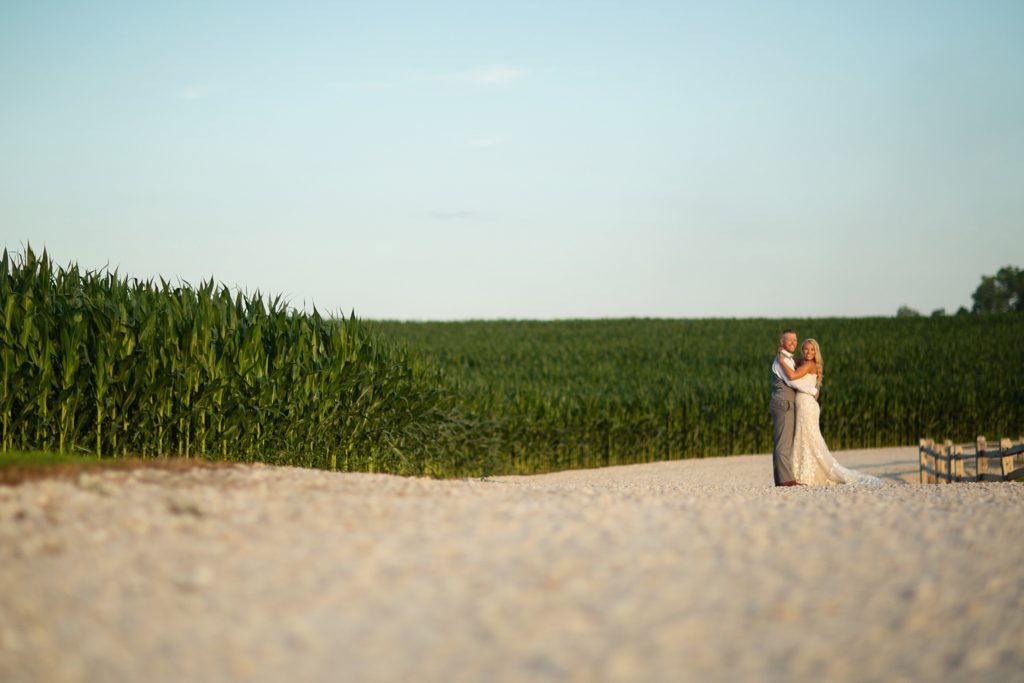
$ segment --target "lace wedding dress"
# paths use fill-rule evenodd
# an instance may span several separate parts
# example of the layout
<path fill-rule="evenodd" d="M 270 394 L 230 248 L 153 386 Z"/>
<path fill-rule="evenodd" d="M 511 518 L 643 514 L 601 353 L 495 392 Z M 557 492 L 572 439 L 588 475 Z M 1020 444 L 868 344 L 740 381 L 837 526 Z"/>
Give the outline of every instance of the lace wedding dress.
<path fill-rule="evenodd" d="M 817 380 L 815 375 L 809 374 L 791 382 L 797 390 L 794 439 L 793 446 L 793 462 L 795 477 L 798 483 L 811 485 L 852 484 L 883 484 L 882 479 L 844 467 L 838 463 L 829 450 L 819 428 L 820 406 L 810 393 L 815 387 Z"/>

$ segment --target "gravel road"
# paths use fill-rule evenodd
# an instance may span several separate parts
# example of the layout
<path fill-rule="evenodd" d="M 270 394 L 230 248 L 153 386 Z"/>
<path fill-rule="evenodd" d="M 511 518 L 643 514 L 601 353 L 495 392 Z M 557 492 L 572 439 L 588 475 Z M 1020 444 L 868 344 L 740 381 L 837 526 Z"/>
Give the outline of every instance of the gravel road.
<path fill-rule="evenodd" d="M 1023 681 L 1024 666 L 1024 484 L 916 485 L 916 448 L 839 452 L 840 462 L 886 478 L 885 487 L 773 488 L 768 455 L 743 456 L 481 480 L 436 480 L 252 466 L 174 472 L 146 469 L 34 481 L 0 489 L 0 681 L 17 682 L 343 681 L 347 682 L 664 681 Z"/>

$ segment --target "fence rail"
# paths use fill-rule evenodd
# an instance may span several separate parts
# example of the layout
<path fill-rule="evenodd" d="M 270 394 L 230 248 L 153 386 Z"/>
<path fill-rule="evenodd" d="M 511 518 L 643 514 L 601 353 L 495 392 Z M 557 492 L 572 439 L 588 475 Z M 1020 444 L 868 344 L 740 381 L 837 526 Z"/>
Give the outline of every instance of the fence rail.
<path fill-rule="evenodd" d="M 990 442 L 983 436 L 979 436 L 974 443 L 954 444 L 949 439 L 938 445 L 931 439 L 920 439 L 919 447 L 920 483 L 941 483 L 991 481 L 1014 481 L 1024 479 L 1024 436 L 1018 438 L 1016 444 L 1009 438 L 1000 439 L 998 443 Z M 992 460 L 999 460 L 998 469 L 992 466 Z"/>

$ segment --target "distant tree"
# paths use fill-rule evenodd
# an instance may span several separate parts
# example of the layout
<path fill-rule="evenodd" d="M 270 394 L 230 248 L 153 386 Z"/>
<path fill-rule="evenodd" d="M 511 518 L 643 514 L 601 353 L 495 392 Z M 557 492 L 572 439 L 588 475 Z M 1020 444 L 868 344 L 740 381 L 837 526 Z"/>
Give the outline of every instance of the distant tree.
<path fill-rule="evenodd" d="M 932 318 L 939 317 L 943 317 L 947 314 L 945 308 L 939 308 L 932 311 L 931 316 Z"/>
<path fill-rule="evenodd" d="M 972 313 L 991 313 L 1024 312 L 1024 270 L 1011 266 L 1004 266 L 993 276 L 983 276 L 980 284 L 972 296 L 974 302 Z"/>
<path fill-rule="evenodd" d="M 896 313 L 897 317 L 917 317 L 921 315 L 920 312 L 906 305 L 901 305 Z"/>
<path fill-rule="evenodd" d="M 960 306 L 957 310 L 955 315 L 959 317 L 960 316 L 969 315 L 970 311 L 965 307 L 964 306 Z"/>

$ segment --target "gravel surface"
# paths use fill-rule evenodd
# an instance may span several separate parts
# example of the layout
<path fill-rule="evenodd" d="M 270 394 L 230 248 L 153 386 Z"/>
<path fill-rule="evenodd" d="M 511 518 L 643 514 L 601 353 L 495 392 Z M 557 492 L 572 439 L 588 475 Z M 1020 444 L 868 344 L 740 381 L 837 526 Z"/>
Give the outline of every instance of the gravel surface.
<path fill-rule="evenodd" d="M 174 471 L 144 470 L 80 474 L 76 479 L 49 479 L 0 488 L 0 681 L 398 681 L 1024 681 L 1024 484 L 916 485 L 916 448 L 837 453 L 840 462 L 886 478 L 885 487 L 773 488 L 768 455 L 671 462 L 525 477 L 443 481 L 259 466 Z"/>

